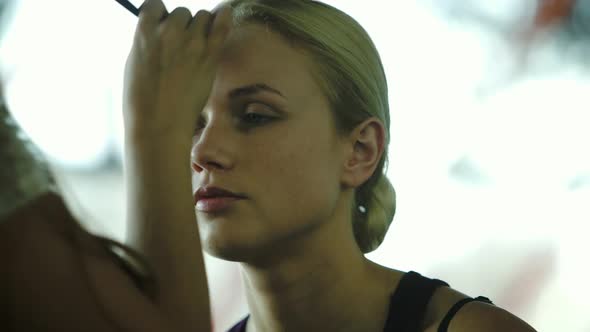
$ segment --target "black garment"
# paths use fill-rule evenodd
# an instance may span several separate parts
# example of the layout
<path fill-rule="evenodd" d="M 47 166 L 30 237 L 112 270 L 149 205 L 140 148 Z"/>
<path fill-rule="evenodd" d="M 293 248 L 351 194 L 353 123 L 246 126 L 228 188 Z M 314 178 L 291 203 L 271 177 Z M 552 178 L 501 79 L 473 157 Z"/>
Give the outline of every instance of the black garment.
<path fill-rule="evenodd" d="M 414 271 L 410 271 L 403 276 L 398 287 L 392 296 L 390 302 L 389 315 L 383 332 L 414 332 L 419 331 L 426 308 L 435 290 L 441 286 L 450 286 L 446 282 L 436 279 L 432 279 L 425 277 Z M 493 304 L 489 299 L 480 296 L 476 298 L 468 298 L 458 301 L 447 313 L 438 328 L 438 332 L 446 332 L 452 319 L 462 306 L 472 301 L 481 301 Z"/>
<path fill-rule="evenodd" d="M 441 286 L 449 286 L 446 282 L 436 279 L 432 279 L 425 277 L 414 271 L 408 271 L 402 278 L 395 292 L 391 295 L 388 318 L 385 325 L 384 332 L 418 332 L 427 306 L 435 290 Z M 442 321 L 438 328 L 438 332 L 446 332 L 452 319 L 462 306 L 472 301 L 481 301 L 493 304 L 488 298 L 480 296 L 476 298 L 467 298 L 459 301 L 451 308 Z M 245 332 L 249 315 L 230 329 L 228 332 Z"/>

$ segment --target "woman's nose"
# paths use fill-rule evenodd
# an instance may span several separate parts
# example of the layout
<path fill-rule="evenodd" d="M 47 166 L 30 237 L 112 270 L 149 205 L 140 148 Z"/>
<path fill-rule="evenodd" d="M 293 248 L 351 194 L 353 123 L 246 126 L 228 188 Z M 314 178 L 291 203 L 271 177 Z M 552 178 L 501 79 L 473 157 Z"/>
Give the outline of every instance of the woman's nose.
<path fill-rule="evenodd" d="M 211 171 L 214 170 L 225 170 L 231 166 L 231 161 L 229 157 L 229 152 L 227 146 L 229 128 L 225 129 L 218 124 L 209 124 L 198 131 L 193 140 L 193 145 L 191 149 L 191 166 L 192 170 L 199 173 L 205 170 Z"/>

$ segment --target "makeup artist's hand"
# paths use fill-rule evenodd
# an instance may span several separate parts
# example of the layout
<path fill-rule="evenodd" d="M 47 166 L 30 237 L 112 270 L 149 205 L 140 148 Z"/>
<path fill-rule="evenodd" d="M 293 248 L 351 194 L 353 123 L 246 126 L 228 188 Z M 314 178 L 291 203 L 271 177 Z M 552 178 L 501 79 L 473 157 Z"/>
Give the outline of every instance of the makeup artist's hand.
<path fill-rule="evenodd" d="M 132 48 L 126 64 L 124 88 L 124 117 L 126 138 L 155 140 L 161 141 L 168 137 L 190 141 L 198 118 L 209 97 L 223 43 L 231 28 L 231 8 L 221 7 L 215 14 L 202 10 L 193 17 L 187 8 L 178 8 L 168 14 L 162 0 L 147 0 L 141 10 Z"/>
<path fill-rule="evenodd" d="M 202 10 L 193 17 L 187 9 L 177 9 L 168 14 L 161 0 L 147 0 L 142 7 L 132 48 L 126 64 L 124 96 L 125 149 L 124 162 L 127 193 L 127 244 L 143 256 L 155 272 L 160 291 L 156 306 L 170 314 L 172 321 L 187 331 L 211 331 L 210 320 L 210 303 L 205 269 L 191 186 L 190 151 L 196 123 L 209 97 L 217 69 L 222 47 L 231 27 L 232 16 L 229 8 L 222 8 L 212 14 Z"/>

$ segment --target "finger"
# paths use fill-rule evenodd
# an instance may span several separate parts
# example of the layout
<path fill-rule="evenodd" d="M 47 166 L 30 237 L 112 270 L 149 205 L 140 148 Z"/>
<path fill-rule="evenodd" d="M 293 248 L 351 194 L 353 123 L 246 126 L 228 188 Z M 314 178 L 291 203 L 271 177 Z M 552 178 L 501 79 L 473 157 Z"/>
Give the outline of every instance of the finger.
<path fill-rule="evenodd" d="M 216 31 L 225 32 L 230 29 L 233 24 L 233 10 L 231 6 L 225 4 L 215 8 L 212 12 L 213 20 L 208 28 L 208 35 L 214 34 Z"/>
<path fill-rule="evenodd" d="M 161 24 L 164 31 L 172 31 L 177 32 L 184 31 L 190 23 L 192 16 L 190 10 L 185 7 L 178 7 L 173 10 L 166 18 Z"/>
<path fill-rule="evenodd" d="M 152 52 L 148 52 L 148 50 L 159 44 L 157 28 L 159 26 L 160 18 L 166 15 L 167 11 L 162 1 L 163 0 L 146 0 L 143 4 L 140 9 L 139 17 L 133 41 L 133 46 L 131 52 L 134 53 L 134 50 L 140 50 L 147 58 L 143 60 L 150 62 L 156 61 L 156 53 Z"/>
<path fill-rule="evenodd" d="M 187 33 L 187 27 L 192 17 L 191 12 L 186 8 L 180 7 L 173 10 L 171 14 L 161 23 L 157 30 L 159 36 L 161 45 L 160 52 L 160 66 L 165 67 L 172 64 L 174 59 L 178 57 L 179 53 L 186 47 Z"/>
<path fill-rule="evenodd" d="M 191 21 L 188 30 L 188 36 L 189 40 L 188 43 L 191 50 L 204 50 L 206 46 L 207 35 L 206 32 L 207 26 L 209 26 L 212 19 L 212 14 L 205 10 L 199 10 Z"/>
<path fill-rule="evenodd" d="M 222 6 L 216 14 L 209 34 L 208 41 L 209 52 L 210 56 L 216 58 L 221 50 L 223 44 L 232 27 L 233 19 L 232 8 L 229 6 Z"/>
<path fill-rule="evenodd" d="M 168 17 L 162 22 L 158 28 L 158 33 L 160 36 L 163 48 L 162 47 L 163 60 L 166 61 L 172 58 L 181 47 L 184 47 L 186 39 L 186 29 L 192 17 L 191 11 L 184 7 L 178 7 L 172 11 Z"/>
<path fill-rule="evenodd" d="M 142 27 L 142 31 L 154 31 L 156 27 L 161 21 L 168 13 L 164 4 L 161 0 L 146 0 L 144 4 L 141 6 L 138 23 L 138 27 Z"/>

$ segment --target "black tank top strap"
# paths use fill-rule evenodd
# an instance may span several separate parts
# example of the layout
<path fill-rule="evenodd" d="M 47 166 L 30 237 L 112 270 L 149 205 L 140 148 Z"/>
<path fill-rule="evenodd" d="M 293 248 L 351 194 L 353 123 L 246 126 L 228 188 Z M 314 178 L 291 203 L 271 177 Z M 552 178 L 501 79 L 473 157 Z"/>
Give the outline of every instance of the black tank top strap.
<path fill-rule="evenodd" d="M 392 296 L 390 301 L 388 318 L 385 325 L 384 332 L 413 332 L 418 331 L 423 320 L 427 305 L 434 292 L 438 287 L 445 286 L 449 286 L 446 282 L 436 279 L 432 279 L 425 277 L 414 271 L 409 271 L 402 277 L 396 290 Z"/>
<path fill-rule="evenodd" d="M 449 324 L 458 311 L 465 305 L 470 302 L 476 301 L 485 302 L 491 304 L 493 304 L 491 300 L 486 297 L 480 296 L 474 298 L 466 298 L 459 301 L 453 305 L 441 322 L 438 328 L 437 332 L 447 332 Z"/>

